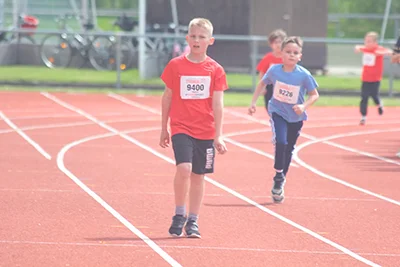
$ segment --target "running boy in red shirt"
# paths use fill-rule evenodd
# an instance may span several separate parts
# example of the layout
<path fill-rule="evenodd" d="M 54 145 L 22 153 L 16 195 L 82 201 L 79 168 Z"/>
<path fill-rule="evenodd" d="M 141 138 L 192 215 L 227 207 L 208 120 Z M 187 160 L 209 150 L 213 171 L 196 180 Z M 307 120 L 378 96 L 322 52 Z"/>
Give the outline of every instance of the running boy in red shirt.
<path fill-rule="evenodd" d="M 281 46 L 283 41 L 287 36 L 286 32 L 280 29 L 278 29 L 270 33 L 268 37 L 268 43 L 272 50 L 271 52 L 266 53 L 257 66 L 257 70 L 259 73 L 259 79 L 260 81 L 269 68 L 276 64 L 282 64 L 281 51 Z M 268 103 L 272 96 L 273 92 L 273 85 L 269 84 L 266 87 L 266 91 L 264 91 L 264 99 L 265 107 L 268 112 Z"/>
<path fill-rule="evenodd" d="M 197 222 L 204 191 L 204 174 L 214 172 L 215 147 L 220 154 L 224 154 L 227 149 L 222 137 L 223 111 L 223 92 L 228 89 L 225 71 L 221 65 L 207 55 L 207 48 L 214 43 L 212 22 L 203 18 L 195 18 L 189 24 L 188 34 L 186 40 L 190 48 L 189 54 L 180 56 L 173 59 L 167 64 L 161 77 L 165 84 L 165 89 L 162 99 L 162 127 L 160 139 L 160 146 L 164 148 L 170 146 L 170 134 L 176 163 L 176 170 L 174 182 L 175 202 L 175 214 L 172 219 L 172 223 L 168 233 L 173 236 L 183 236 L 183 227 L 187 236 L 201 238 Z M 189 190 L 189 213 L 187 217 L 185 201 Z M 168 128 L 168 119 L 170 119 L 170 126 L 171 134 Z"/>
<path fill-rule="evenodd" d="M 383 105 L 379 97 L 379 88 L 383 73 L 383 56 L 387 55 L 392 53 L 391 50 L 378 45 L 378 34 L 375 32 L 368 32 L 365 36 L 364 41 L 364 45 L 355 45 L 355 52 L 363 52 L 362 63 L 363 64 L 362 75 L 361 100 L 360 105 L 360 112 L 362 116 L 360 123 L 360 125 L 365 125 L 367 112 L 368 102 L 370 95 L 378 107 L 378 111 L 381 116 L 383 113 Z"/>

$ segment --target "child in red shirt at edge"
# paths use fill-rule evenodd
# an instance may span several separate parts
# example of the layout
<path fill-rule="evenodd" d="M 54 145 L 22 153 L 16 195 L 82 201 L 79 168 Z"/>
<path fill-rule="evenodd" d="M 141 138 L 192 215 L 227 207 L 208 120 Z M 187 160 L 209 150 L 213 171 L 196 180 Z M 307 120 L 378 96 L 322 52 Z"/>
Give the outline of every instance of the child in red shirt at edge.
<path fill-rule="evenodd" d="M 365 125 L 366 121 L 367 109 L 369 97 L 371 96 L 378 108 L 379 115 L 383 115 L 383 105 L 379 97 L 379 88 L 383 73 L 383 56 L 391 54 L 392 52 L 391 50 L 381 46 L 377 44 L 378 38 L 378 34 L 375 32 L 368 32 L 365 36 L 364 41 L 364 45 L 355 45 L 355 52 L 363 52 L 362 62 L 363 66 L 362 73 L 362 82 L 361 93 L 360 112 L 362 116 L 360 121 L 360 125 Z"/>
<path fill-rule="evenodd" d="M 280 29 L 277 29 L 270 33 L 268 37 L 268 43 L 272 50 L 271 52 L 266 53 L 257 66 L 257 70 L 259 73 L 259 80 L 261 80 L 264 75 L 270 67 L 271 67 L 275 64 L 282 64 L 281 51 L 281 46 L 283 41 L 287 36 L 286 32 Z M 265 107 L 268 112 L 268 104 L 273 94 L 273 85 L 271 84 L 266 86 L 266 91 L 264 91 L 264 99 Z"/>
<path fill-rule="evenodd" d="M 162 127 L 160 139 L 160 146 L 164 148 L 170 145 L 170 133 L 168 127 L 168 117 L 170 120 L 171 138 L 176 164 L 176 171 L 174 181 L 175 205 L 175 214 L 172 219 L 172 224 L 169 230 L 169 235 L 177 237 L 183 236 L 183 227 L 187 237 L 201 238 L 197 222 L 204 192 L 204 177 L 206 173 L 213 173 L 214 169 L 215 147 L 220 154 L 224 154 L 227 149 L 222 137 L 223 111 L 223 99 L 224 91 L 228 89 L 225 71 L 221 65 L 207 55 L 208 46 L 214 43 L 212 23 L 208 19 L 196 18 L 190 21 L 186 40 L 190 48 L 189 54 L 176 57 L 169 62 L 162 73 L 161 78 L 165 84 L 165 90 L 162 97 Z M 187 217 L 185 201 L 189 190 L 189 213 Z"/>

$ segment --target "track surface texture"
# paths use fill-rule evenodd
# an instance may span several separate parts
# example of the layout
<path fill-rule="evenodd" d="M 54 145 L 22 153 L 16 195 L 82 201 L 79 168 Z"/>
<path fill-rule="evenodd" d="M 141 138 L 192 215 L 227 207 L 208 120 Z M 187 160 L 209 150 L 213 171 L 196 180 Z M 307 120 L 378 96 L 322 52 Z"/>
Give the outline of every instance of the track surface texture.
<path fill-rule="evenodd" d="M 206 177 L 206 192 L 199 220 L 202 239 L 172 238 L 167 235 L 174 211 L 173 178 L 175 169 L 172 148 L 163 149 L 158 146 L 160 128 L 160 98 L 155 96 L 64 93 L 0 92 L 0 266 L 273 266 L 400 266 L 400 159 L 396 155 L 400 149 L 400 108 L 386 108 L 383 116 L 379 116 L 375 107 L 370 107 L 366 126 L 358 126 L 359 114 L 357 108 L 338 108 L 312 107 L 298 142 L 285 188 L 286 198 L 284 204 L 273 204 L 269 193 L 272 185 L 274 151 L 268 116 L 261 106 L 253 117 L 248 116 L 245 108 L 225 108 L 224 129 L 227 138 L 228 154 L 216 157 L 215 173 Z"/>

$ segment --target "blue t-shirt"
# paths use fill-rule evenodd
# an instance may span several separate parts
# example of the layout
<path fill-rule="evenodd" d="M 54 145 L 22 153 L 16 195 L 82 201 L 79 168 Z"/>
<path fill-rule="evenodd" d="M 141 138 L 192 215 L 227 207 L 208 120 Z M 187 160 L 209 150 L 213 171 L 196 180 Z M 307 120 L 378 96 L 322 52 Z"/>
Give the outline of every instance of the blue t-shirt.
<path fill-rule="evenodd" d="M 302 115 L 297 115 L 292 108 L 295 104 L 303 104 L 305 100 L 305 95 L 312 91 L 319 86 L 309 71 L 300 65 L 296 65 L 295 69 L 291 72 L 284 72 L 282 64 L 278 64 L 271 67 L 262 78 L 262 81 L 266 84 L 273 84 L 273 95 L 269 102 L 268 109 L 270 115 L 275 112 L 289 122 L 296 122 L 304 120 L 307 120 L 307 114 L 305 111 Z"/>

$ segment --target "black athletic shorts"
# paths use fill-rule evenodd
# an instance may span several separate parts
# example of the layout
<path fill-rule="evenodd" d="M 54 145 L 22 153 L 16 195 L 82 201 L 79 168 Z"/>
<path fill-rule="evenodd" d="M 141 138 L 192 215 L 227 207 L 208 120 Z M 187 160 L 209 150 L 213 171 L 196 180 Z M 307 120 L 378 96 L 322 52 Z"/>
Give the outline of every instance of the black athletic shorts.
<path fill-rule="evenodd" d="M 172 136 L 172 144 L 176 162 L 176 165 L 183 163 L 192 163 L 192 172 L 196 174 L 200 174 L 213 173 L 214 169 L 215 150 L 214 145 L 214 140 L 202 140 L 194 138 L 186 134 L 179 133 Z"/>
<path fill-rule="evenodd" d="M 264 101 L 265 107 L 268 111 L 269 100 L 272 98 L 273 94 L 273 84 L 268 84 L 266 87 L 266 91 L 264 95 Z"/>

